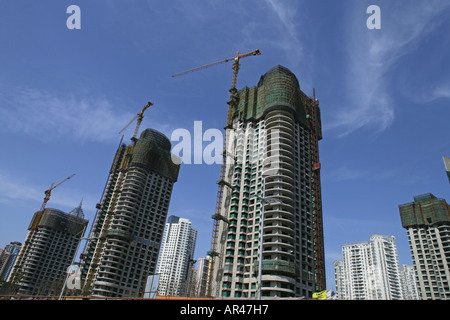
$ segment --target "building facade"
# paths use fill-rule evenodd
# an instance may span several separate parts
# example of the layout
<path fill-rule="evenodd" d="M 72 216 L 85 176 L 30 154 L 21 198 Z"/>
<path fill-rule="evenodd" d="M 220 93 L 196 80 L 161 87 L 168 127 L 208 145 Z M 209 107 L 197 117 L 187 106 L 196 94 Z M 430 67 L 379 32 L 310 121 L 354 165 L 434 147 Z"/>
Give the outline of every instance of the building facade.
<path fill-rule="evenodd" d="M 84 258 L 81 265 L 81 276 L 83 284 L 83 294 L 87 295 L 105 297 L 141 297 L 144 292 L 147 276 L 155 273 L 159 250 L 172 192 L 173 186 L 177 179 L 180 165 L 173 162 L 174 157 L 170 154 L 171 146 L 170 140 L 157 130 L 146 129 L 141 134 L 139 139 L 133 139 L 130 145 L 120 144 L 113 161 L 108 179 L 101 202 L 97 206 L 97 212 L 84 253 Z"/>
<path fill-rule="evenodd" d="M 188 289 L 188 282 L 193 266 L 193 260 L 197 234 L 197 230 L 192 227 L 190 219 L 180 218 L 176 216 L 170 216 L 167 221 L 164 232 L 156 272 L 160 277 L 158 291 L 158 295 L 171 296 L 186 296 Z"/>
<path fill-rule="evenodd" d="M 450 158 L 445 156 L 443 156 L 443 159 L 446 172 L 449 183 L 450 181 Z"/>
<path fill-rule="evenodd" d="M 4 250 L 0 253 L 0 280 L 6 281 L 11 271 L 18 254 L 20 251 L 22 244 L 19 242 L 11 242 L 10 244 L 6 245 Z"/>
<path fill-rule="evenodd" d="M 66 213 L 60 210 L 51 208 L 45 208 L 40 220 L 27 248 L 26 252 L 22 252 L 24 246 L 19 253 L 22 257 L 21 261 L 16 260 L 14 267 L 18 269 L 15 278 L 19 286 L 18 294 L 23 295 L 54 295 L 60 292 L 67 274 L 67 269 L 71 265 L 76 253 L 77 249 L 88 223 L 85 219 L 80 202 L 80 205 L 69 213 Z M 38 213 L 36 211 L 30 224 L 31 227 Z"/>
<path fill-rule="evenodd" d="M 344 300 L 398 300 L 403 299 L 399 265 L 397 250 L 394 237 L 378 235 L 371 235 L 369 242 L 362 242 L 343 245 L 342 248 L 343 261 L 334 261 L 335 268 L 336 290 L 337 299 Z"/>
<path fill-rule="evenodd" d="M 206 257 L 202 257 L 198 259 L 197 263 L 197 267 L 194 280 L 194 285 L 193 296 L 198 297 L 205 297 L 206 295 L 206 290 L 207 280 L 209 261 L 210 257 L 208 256 Z"/>
<path fill-rule="evenodd" d="M 402 288 L 403 298 L 405 300 L 420 300 L 419 293 L 416 281 L 416 275 L 414 266 L 413 266 L 404 265 L 400 267 L 400 272 Z"/>
<path fill-rule="evenodd" d="M 322 138 L 318 100 L 307 97 L 301 90 L 297 79 L 291 71 L 281 66 L 276 66 L 263 75 L 256 87 L 242 89 L 231 99 L 226 134 L 226 157 L 223 178 L 218 181 L 220 193 L 216 213 L 213 217 L 218 228 L 213 233 L 210 267 L 209 295 L 218 297 L 247 298 L 256 297 L 260 292 L 262 297 L 289 297 L 312 296 L 313 292 L 325 289 L 322 219 L 318 154 L 318 141 Z M 260 260 L 261 230 L 263 239 L 261 264 Z M 261 291 L 259 292 L 259 269 L 261 265 Z M 268 202 L 268 198 L 277 198 L 277 203 Z"/>
<path fill-rule="evenodd" d="M 414 197 L 414 202 L 407 203 L 399 206 L 399 208 L 402 225 L 407 231 L 411 253 L 416 273 L 416 280 L 421 299 L 430 300 L 437 300 L 450 299 L 450 289 L 449 285 L 450 279 L 450 207 L 444 199 L 439 199 L 430 193 L 419 195 Z"/>

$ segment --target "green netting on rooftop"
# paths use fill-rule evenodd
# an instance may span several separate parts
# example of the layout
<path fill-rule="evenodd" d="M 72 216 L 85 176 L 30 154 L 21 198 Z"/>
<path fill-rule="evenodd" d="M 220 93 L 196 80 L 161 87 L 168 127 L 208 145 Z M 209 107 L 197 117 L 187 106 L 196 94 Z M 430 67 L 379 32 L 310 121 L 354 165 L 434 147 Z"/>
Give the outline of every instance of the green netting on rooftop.
<path fill-rule="evenodd" d="M 144 166 L 150 170 L 168 178 L 173 182 L 177 181 L 180 165 L 173 162 L 170 151 L 170 140 L 168 146 L 166 141 L 162 137 L 166 138 L 162 134 L 158 134 L 163 136 L 156 139 L 154 134 L 149 134 L 147 128 L 141 135 L 140 139 L 138 139 L 134 148 L 131 163 L 133 165 Z"/>
<path fill-rule="evenodd" d="M 299 83 L 296 77 L 291 71 L 279 65 L 270 70 L 261 77 L 257 86 L 249 88 L 245 87 L 238 92 L 239 100 L 233 111 L 233 117 L 240 116 L 244 120 L 253 119 L 258 119 L 262 117 L 265 110 L 273 106 L 287 106 L 293 108 L 295 111 L 297 119 L 307 125 L 304 100 L 309 99 L 300 89 Z"/>
<path fill-rule="evenodd" d="M 415 202 L 404 204 L 399 206 L 400 213 L 402 224 L 402 226 L 406 228 L 411 226 L 436 224 L 437 223 L 450 222 L 450 207 L 444 199 L 438 199 L 431 194 L 426 194 L 414 197 Z"/>
<path fill-rule="evenodd" d="M 88 223 L 88 220 L 83 219 L 66 213 L 60 210 L 51 208 L 46 208 L 43 213 L 40 219 L 38 224 L 38 228 L 42 227 L 46 227 L 60 232 L 65 232 L 73 235 L 80 234 L 80 233 Z M 35 220 L 38 213 L 37 211 L 33 216 L 32 220 L 30 224 L 29 229 L 30 229 Z"/>

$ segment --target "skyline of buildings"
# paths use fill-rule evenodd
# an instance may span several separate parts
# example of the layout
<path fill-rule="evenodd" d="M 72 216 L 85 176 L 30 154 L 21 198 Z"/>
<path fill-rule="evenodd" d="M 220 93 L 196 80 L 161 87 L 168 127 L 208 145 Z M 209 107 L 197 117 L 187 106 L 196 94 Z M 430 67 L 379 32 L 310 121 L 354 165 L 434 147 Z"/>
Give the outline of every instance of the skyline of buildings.
<path fill-rule="evenodd" d="M 402 294 L 404 300 L 411 300 L 424 299 L 419 292 L 419 283 L 416 276 L 415 265 L 412 266 L 404 265 L 399 268 L 400 283 Z M 189 296 L 194 297 L 204 297 L 207 271 L 207 263 L 210 257 L 203 257 L 198 260 L 198 268 L 194 270 L 192 286 L 198 286 L 200 282 L 202 284 L 203 291 L 193 288 L 192 287 Z M 448 205 L 444 199 L 437 199 L 433 194 L 425 194 L 415 197 L 415 203 L 411 203 L 399 206 L 399 207 L 416 205 L 425 202 L 436 201 L 442 205 L 438 205 L 438 209 Z M 343 262 L 339 260 L 334 262 L 335 268 L 335 281 L 343 281 Z M 428 254 L 428 266 L 422 266 L 422 268 L 435 268 L 433 272 L 428 271 L 432 277 L 438 269 L 437 266 L 442 266 L 445 264 L 441 260 L 437 265 L 433 265 L 431 258 Z M 340 284 L 336 286 L 336 299 L 343 299 L 342 294 L 340 296 Z M 50 282 L 43 285 L 40 292 L 48 291 L 51 286 Z M 411 211 L 406 213 L 405 208 L 401 212 L 405 217 L 401 218 L 406 220 L 408 215 L 411 216 Z M 7 246 L 9 248 L 13 244 L 17 255 L 17 248 L 20 247 L 20 243 L 13 243 Z M 412 250 L 418 257 L 422 257 L 420 249 Z M 344 246 L 352 247 L 353 245 L 367 244 L 367 242 L 361 242 L 363 243 L 358 243 L 343 245 Z M 415 236 L 414 238 L 417 245 L 419 237 L 414 232 L 410 232 Z M 431 240 L 422 236 L 420 241 L 424 242 Z M 418 218 L 420 222 L 427 220 L 427 216 L 423 215 L 421 220 Z M 439 299 L 439 296 L 431 296 L 429 293 L 428 298 L 435 299 Z M 449 246 L 444 238 L 444 250 Z M 426 287 L 425 288 L 425 292 L 431 293 L 431 289 Z M 435 244 L 437 243 L 437 237 L 430 237 L 433 239 Z M 445 270 L 441 270 L 441 274 L 445 274 Z M 387 236 L 380 236 L 378 237 L 391 238 Z M 82 208 L 79 206 L 77 211 Z M 441 299 L 447 299 L 445 296 Z M 56 209 L 48 209 L 52 211 Z M 5 254 L 2 251 L 2 256 Z M 429 211 L 427 212 L 433 212 L 433 210 Z M 447 234 L 445 231 L 444 236 Z M 422 209 L 416 209 L 420 211 Z M 204 270 L 201 272 L 198 270 Z M 436 282 L 432 284 L 436 285 Z M 73 211 L 77 209 L 76 207 Z"/>
<path fill-rule="evenodd" d="M 251 88 L 245 87 L 238 92 L 236 101 L 230 104 L 232 116 L 226 127 L 226 134 L 234 139 L 228 157 L 235 160 L 226 167 L 224 179 L 217 182 L 225 187 L 221 202 L 220 217 L 214 216 L 220 223 L 218 238 L 218 252 L 210 257 L 214 262 L 212 292 L 214 297 L 255 298 L 260 287 L 263 297 L 296 297 L 307 296 L 326 287 L 325 277 L 320 185 L 320 163 L 318 159 L 318 141 L 322 139 L 320 113 L 317 100 L 309 98 L 301 91 L 296 76 L 286 68 L 278 65 L 262 76 L 257 86 Z M 100 297 L 141 296 L 147 275 L 155 272 L 166 219 L 173 185 L 177 180 L 179 165 L 172 163 L 171 141 L 157 130 L 147 129 L 128 146 L 121 143 L 115 155 L 107 185 L 87 242 L 81 267 L 85 293 Z M 411 247 L 414 260 L 427 276 L 419 285 L 422 298 L 449 298 L 448 281 L 448 223 L 431 221 L 436 217 L 429 216 L 426 223 L 433 224 L 434 228 L 428 228 L 417 230 L 408 225 L 408 237 L 415 232 L 425 239 L 438 238 L 419 249 Z M 374 260 L 383 260 L 389 267 L 372 264 L 372 275 L 367 279 L 357 279 L 370 287 L 369 293 L 346 294 L 356 298 L 383 299 L 401 299 L 399 293 L 407 287 L 414 298 L 414 285 L 401 283 L 400 276 L 410 280 L 414 271 L 406 266 L 401 270 L 394 263 L 397 255 L 395 245 L 383 238 L 371 244 L 372 238 L 368 249 L 357 248 Z M 426 253 L 433 247 L 434 271 L 421 260 L 421 250 Z M 339 282 L 352 278 L 345 275 L 345 264 L 336 263 Z M 205 282 L 205 267 L 199 265 L 198 276 Z M 187 276 L 177 271 L 174 275 L 183 279 L 186 293 Z M 180 295 L 183 291 L 164 288 L 165 293 Z M 435 198 L 432 194 L 416 202 L 422 203 Z M 262 259 L 260 265 L 261 235 L 264 237 Z M 149 218 L 150 207 L 158 214 Z M 262 268 L 262 283 L 256 277 Z M 407 205 L 401 205 L 400 209 L 403 228 L 403 208 Z M 384 270 L 399 269 L 392 274 Z M 447 158 L 443 157 L 448 175 Z M 282 201 L 274 204 L 269 198 Z M 359 258 L 369 263 L 370 258 Z"/>

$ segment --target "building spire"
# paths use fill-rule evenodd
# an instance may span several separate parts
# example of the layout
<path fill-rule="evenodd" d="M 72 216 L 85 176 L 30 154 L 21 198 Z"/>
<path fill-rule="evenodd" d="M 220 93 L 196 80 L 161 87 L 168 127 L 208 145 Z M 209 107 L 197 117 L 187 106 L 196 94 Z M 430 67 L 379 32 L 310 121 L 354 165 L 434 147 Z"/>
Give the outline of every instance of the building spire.
<path fill-rule="evenodd" d="M 72 215 L 76 216 L 76 217 L 84 219 L 84 213 L 82 209 L 82 206 L 83 198 L 82 198 L 78 206 L 72 210 L 69 214 Z"/>

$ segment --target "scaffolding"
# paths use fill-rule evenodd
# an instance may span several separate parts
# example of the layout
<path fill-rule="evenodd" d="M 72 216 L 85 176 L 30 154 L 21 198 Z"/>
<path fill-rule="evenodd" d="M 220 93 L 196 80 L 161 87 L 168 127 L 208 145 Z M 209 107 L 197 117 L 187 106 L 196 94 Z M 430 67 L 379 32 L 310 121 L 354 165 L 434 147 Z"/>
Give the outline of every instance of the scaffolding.
<path fill-rule="evenodd" d="M 92 286 L 99 263 L 110 225 L 113 217 L 117 202 L 121 192 L 123 182 L 132 154 L 135 145 L 132 144 L 126 148 L 125 153 L 121 158 L 122 153 L 119 151 L 124 147 L 120 146 L 112 165 L 119 165 L 116 169 L 112 168 L 112 176 L 117 175 L 117 181 L 111 180 L 112 183 L 108 186 L 106 193 L 111 195 L 111 199 L 108 204 L 104 203 L 104 208 L 106 204 L 106 212 L 104 216 L 104 220 L 99 234 L 94 236 L 98 242 L 92 242 L 95 246 L 84 283 L 83 292 L 87 293 L 92 290 Z"/>
<path fill-rule="evenodd" d="M 319 161 L 318 142 L 321 137 L 320 117 L 319 102 L 315 97 L 315 91 L 314 89 L 313 98 L 308 100 L 306 104 L 307 110 L 307 114 L 306 118 L 309 119 L 312 162 L 312 176 L 311 180 L 312 184 L 312 209 L 313 219 L 314 241 L 314 264 L 315 286 L 316 293 L 326 289 L 326 278 L 325 273 L 324 250 L 323 230 L 322 207 L 321 193 L 320 174 L 321 165 Z"/>

